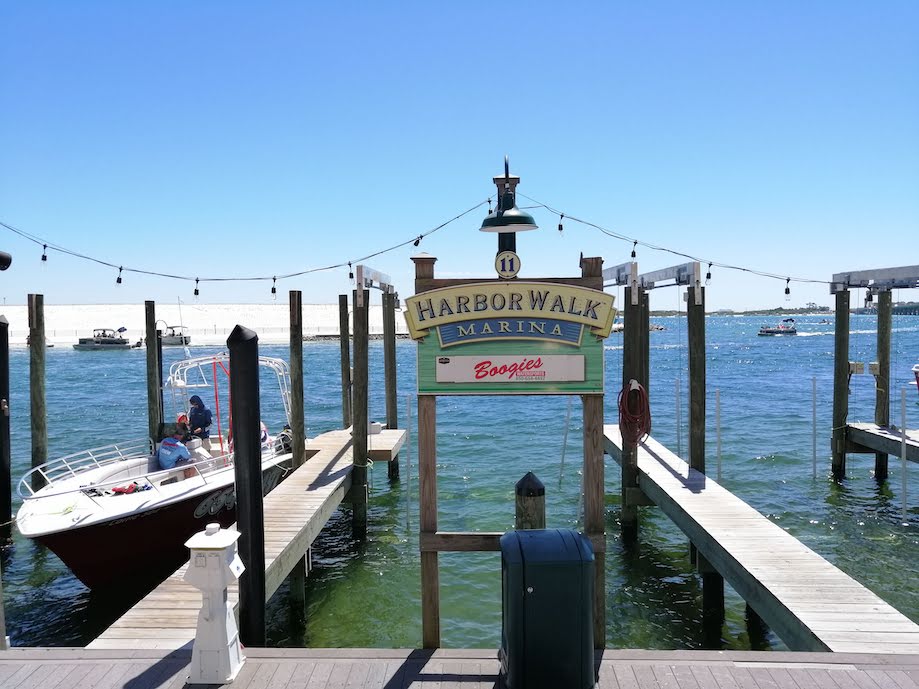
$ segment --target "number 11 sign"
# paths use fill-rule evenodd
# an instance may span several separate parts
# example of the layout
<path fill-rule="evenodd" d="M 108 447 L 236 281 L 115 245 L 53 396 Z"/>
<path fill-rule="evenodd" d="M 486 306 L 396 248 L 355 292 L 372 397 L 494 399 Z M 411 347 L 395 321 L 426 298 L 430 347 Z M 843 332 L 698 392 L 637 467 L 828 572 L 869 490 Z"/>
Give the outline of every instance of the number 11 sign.
<path fill-rule="evenodd" d="M 512 251 L 503 251 L 497 254 L 495 261 L 495 269 L 499 276 L 506 279 L 514 278 L 520 270 L 520 260 L 518 255 Z"/>

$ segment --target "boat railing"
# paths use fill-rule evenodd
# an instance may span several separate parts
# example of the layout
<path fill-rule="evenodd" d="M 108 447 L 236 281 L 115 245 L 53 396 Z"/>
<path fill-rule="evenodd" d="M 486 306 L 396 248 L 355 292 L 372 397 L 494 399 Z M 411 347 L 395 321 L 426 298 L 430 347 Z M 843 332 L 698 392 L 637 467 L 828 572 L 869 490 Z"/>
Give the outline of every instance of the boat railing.
<path fill-rule="evenodd" d="M 44 480 L 44 484 L 52 486 L 64 480 L 72 478 L 79 474 L 95 468 L 99 468 L 127 460 L 152 456 L 154 449 L 153 442 L 148 438 L 140 438 L 82 451 L 50 461 L 32 469 L 23 476 L 18 485 L 18 494 L 23 500 L 32 497 L 37 491 L 32 486 L 34 476 L 39 474 Z"/>

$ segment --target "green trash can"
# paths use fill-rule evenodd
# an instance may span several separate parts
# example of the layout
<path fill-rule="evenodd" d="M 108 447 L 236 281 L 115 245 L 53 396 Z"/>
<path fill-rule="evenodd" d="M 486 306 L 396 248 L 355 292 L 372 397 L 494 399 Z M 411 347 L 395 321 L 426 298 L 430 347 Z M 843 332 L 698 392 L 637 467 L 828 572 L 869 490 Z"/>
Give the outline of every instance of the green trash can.
<path fill-rule="evenodd" d="M 499 539 L 502 558 L 502 641 L 499 653 L 502 674 L 508 689 L 585 689 L 594 687 L 593 600 L 594 556 L 590 540 L 573 529 L 510 530 Z"/>

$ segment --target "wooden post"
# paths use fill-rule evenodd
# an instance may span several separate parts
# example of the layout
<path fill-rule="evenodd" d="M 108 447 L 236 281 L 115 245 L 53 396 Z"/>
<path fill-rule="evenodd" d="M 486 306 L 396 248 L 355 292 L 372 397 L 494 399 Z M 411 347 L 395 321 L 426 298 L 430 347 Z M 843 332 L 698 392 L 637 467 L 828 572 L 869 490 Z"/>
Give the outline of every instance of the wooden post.
<path fill-rule="evenodd" d="M 367 484 L 368 434 L 368 386 L 369 290 L 363 289 L 362 306 L 358 306 L 357 291 L 353 291 L 354 378 L 352 388 L 352 483 L 350 495 L 352 506 L 352 526 L 354 538 L 366 539 L 368 490 Z"/>
<path fill-rule="evenodd" d="M 850 293 L 847 288 L 836 293 L 835 318 L 834 388 L 833 393 L 832 432 L 831 450 L 832 456 L 832 471 L 834 478 L 838 480 L 845 477 L 846 469 L 846 455 L 845 451 L 848 404 L 849 356 L 849 321 Z"/>
<path fill-rule="evenodd" d="M 342 416 L 344 429 L 352 425 L 351 378 L 350 345 L 350 335 L 348 311 L 348 295 L 339 295 L 340 346 L 341 356 Z"/>
<path fill-rule="evenodd" d="M 419 524 L 420 538 L 437 533 L 438 523 L 437 496 L 436 433 L 436 409 L 437 397 L 433 395 L 418 395 L 418 471 L 419 493 Z M 438 648 L 440 644 L 439 564 L 437 551 L 421 551 L 422 646 L 426 649 Z M 411 258 L 415 265 L 415 293 L 419 291 L 420 281 L 433 278 L 435 258 L 424 253 Z"/>
<path fill-rule="evenodd" d="M 718 572 L 701 554 L 697 554 L 697 566 L 702 578 L 703 608 L 703 638 L 705 647 L 721 649 L 721 632 L 725 618 L 724 599 L 724 579 Z"/>
<path fill-rule="evenodd" d="M 418 447 L 419 513 L 420 536 L 437 533 L 438 523 L 437 500 L 436 441 L 436 395 L 418 395 Z M 423 648 L 438 648 L 440 644 L 439 553 L 421 551 L 421 560 L 422 644 Z"/>
<path fill-rule="evenodd" d="M 291 387 L 290 395 L 291 419 L 292 466 L 295 470 L 305 462 L 305 424 L 303 366 L 302 292 L 297 290 L 289 290 L 290 334 L 290 365 Z M 289 576 L 290 605 L 296 619 L 302 618 L 305 612 L 306 598 L 305 593 L 307 570 L 307 561 L 305 555 L 293 568 Z"/>
<path fill-rule="evenodd" d="M 595 648 L 605 648 L 605 607 L 606 603 L 605 564 L 605 478 L 603 420 L 604 394 L 582 395 L 583 415 L 583 450 L 584 526 L 586 534 L 595 545 L 594 568 L 593 631 Z M 581 258 L 582 278 L 602 277 L 602 257 Z M 602 549 L 597 547 L 597 543 L 602 544 Z"/>
<path fill-rule="evenodd" d="M 641 356 L 640 354 L 642 321 L 640 313 L 643 296 L 641 287 L 626 287 L 624 294 L 624 315 L 622 369 L 622 389 L 627 389 L 630 379 L 640 379 Z M 631 503 L 628 496 L 638 485 L 637 456 L 637 448 L 623 436 L 622 441 L 621 472 L 621 508 L 620 523 L 622 539 L 627 543 L 637 542 L 638 516 L 637 505 Z M 634 288 L 638 292 L 636 300 L 631 296 Z"/>
<path fill-rule="evenodd" d="M 706 467 L 705 456 L 706 394 L 705 315 L 704 287 L 696 286 L 687 288 L 687 310 L 689 383 L 690 387 L 689 444 L 690 467 L 704 474 Z M 700 304 L 696 304 L 695 294 L 698 290 Z"/>
<path fill-rule="evenodd" d="M 650 294 L 642 288 L 640 295 L 640 307 L 639 330 L 641 339 L 640 339 L 638 379 L 641 384 L 645 389 L 650 400 Z"/>
<path fill-rule="evenodd" d="M 235 456 L 234 468 L 236 491 L 237 527 L 240 532 L 239 553 L 246 568 L 239 580 L 239 599 L 240 639 L 245 646 L 265 647 L 265 609 L 266 605 L 264 513 L 262 484 L 258 344 L 258 335 L 249 329 L 237 324 L 227 339 L 230 361 L 231 428 L 234 440 Z"/>
<path fill-rule="evenodd" d="M 162 409 L 160 405 L 160 366 L 158 360 L 157 334 L 155 308 L 155 301 L 146 300 L 145 305 L 146 378 L 147 392 L 148 420 L 148 435 L 154 443 L 161 440 Z"/>
<path fill-rule="evenodd" d="M 531 472 L 527 472 L 515 485 L 515 529 L 545 529 L 546 525 L 545 496 L 545 485 Z"/>
<path fill-rule="evenodd" d="M 383 300 L 384 367 L 386 404 L 386 426 L 389 430 L 398 428 L 397 386 L 396 361 L 395 312 L 396 295 L 390 292 L 384 292 L 382 296 Z M 398 456 L 388 463 L 388 478 L 393 479 L 399 479 L 399 463 Z"/>
<path fill-rule="evenodd" d="M 746 624 L 751 650 L 768 650 L 770 646 L 768 638 L 768 627 L 755 610 L 747 603 L 745 609 Z"/>
<path fill-rule="evenodd" d="M 0 485 L 0 523 L 10 525 L 12 518 L 12 497 L 10 415 L 9 403 L 10 397 L 9 370 L 9 322 L 5 316 L 0 315 Z M 2 532 L 5 537 L 9 537 L 12 526 L 4 526 Z M 0 642 L 6 632 L 0 629 Z"/>
<path fill-rule="evenodd" d="M 892 294 L 890 290 L 878 292 L 877 327 L 877 360 L 878 370 L 876 378 L 875 423 L 880 426 L 888 426 L 890 419 L 890 359 L 892 324 Z M 877 452 L 875 456 L 875 479 L 881 481 L 886 479 L 888 475 L 888 454 Z"/>
<path fill-rule="evenodd" d="M 45 384 L 45 361 L 46 357 L 45 330 L 43 306 L 43 294 L 28 294 L 28 305 L 29 339 L 31 344 L 29 348 L 30 368 L 30 414 L 31 436 L 31 464 L 34 469 L 47 461 L 47 445 L 48 441 Z M 46 484 L 44 478 L 37 472 L 33 474 L 32 485 L 33 490 L 38 490 Z"/>

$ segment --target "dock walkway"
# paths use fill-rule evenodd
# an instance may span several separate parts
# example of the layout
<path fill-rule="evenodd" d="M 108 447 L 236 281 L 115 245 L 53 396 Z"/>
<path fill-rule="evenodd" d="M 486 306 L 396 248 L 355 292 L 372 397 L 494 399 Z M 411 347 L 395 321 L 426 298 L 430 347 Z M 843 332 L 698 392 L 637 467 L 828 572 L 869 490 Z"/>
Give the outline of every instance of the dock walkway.
<path fill-rule="evenodd" d="M 902 437 L 898 429 L 893 429 L 872 423 L 849 423 L 846 428 L 847 452 L 858 453 L 870 453 L 879 452 L 894 456 L 900 456 L 902 452 Z M 906 460 L 919 463 L 919 430 L 906 430 Z"/>
<path fill-rule="evenodd" d="M 325 433 L 307 442 L 307 461 L 264 498 L 266 597 L 270 598 L 306 552 L 350 489 L 352 462 L 351 434 L 347 429 Z M 184 581 L 187 562 L 86 647 L 92 649 L 178 649 L 194 639 L 201 602 L 201 592 Z M 393 429 L 369 436 L 370 456 L 373 461 L 387 461 L 396 457 L 405 440 L 405 431 Z M 238 607 L 238 587 L 234 584 L 229 591 L 229 599 Z"/>
<path fill-rule="evenodd" d="M 819 689 L 919 689 L 919 656 L 895 656 L 817 653 L 684 651 L 606 651 L 597 653 L 596 666 L 599 680 L 596 689 Z M 497 689 L 498 663 L 495 650 L 450 650 L 422 651 L 375 649 L 246 649 L 247 660 L 232 685 L 205 685 L 211 689 L 334 689 Z M 191 653 L 187 648 L 179 651 L 94 651 L 71 649 L 22 649 L 0 652 L 0 689 L 184 689 Z"/>
<path fill-rule="evenodd" d="M 638 447 L 639 488 L 688 536 L 705 558 L 791 649 L 801 651 L 826 651 L 864 653 L 919 653 L 919 626 L 710 478 L 695 470 L 651 437 Z M 604 425 L 605 451 L 621 462 L 622 439 L 617 425 Z"/>

